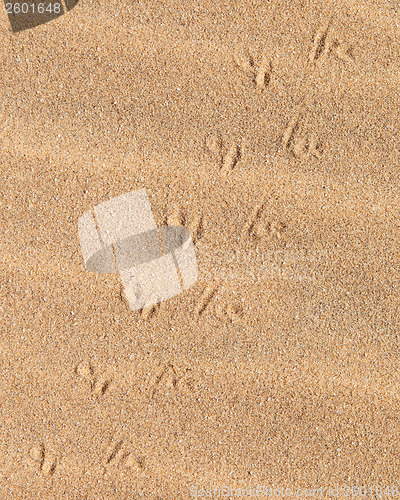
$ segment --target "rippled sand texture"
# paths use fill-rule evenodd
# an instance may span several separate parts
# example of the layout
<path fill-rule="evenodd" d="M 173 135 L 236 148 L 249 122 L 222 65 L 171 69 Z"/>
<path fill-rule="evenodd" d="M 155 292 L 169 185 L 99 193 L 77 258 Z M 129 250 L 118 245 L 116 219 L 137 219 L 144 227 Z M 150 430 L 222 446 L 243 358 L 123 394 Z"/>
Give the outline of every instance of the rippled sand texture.
<path fill-rule="evenodd" d="M 5 499 L 187 499 L 202 487 L 325 488 L 338 485 L 343 499 L 346 485 L 372 488 L 398 485 L 400 432 L 399 411 L 399 208 L 400 10 L 394 1 L 331 2 L 293 1 L 112 1 L 81 0 L 73 11 L 43 26 L 12 35 L 3 7 L 0 22 L 0 152 L 1 158 L 0 327 L 0 498 Z M 142 313 L 129 311 L 118 274 L 92 274 L 84 269 L 78 237 L 78 218 L 92 207 L 115 196 L 144 187 L 149 195 L 157 224 L 181 224 L 193 231 L 200 278 L 190 290 Z"/>

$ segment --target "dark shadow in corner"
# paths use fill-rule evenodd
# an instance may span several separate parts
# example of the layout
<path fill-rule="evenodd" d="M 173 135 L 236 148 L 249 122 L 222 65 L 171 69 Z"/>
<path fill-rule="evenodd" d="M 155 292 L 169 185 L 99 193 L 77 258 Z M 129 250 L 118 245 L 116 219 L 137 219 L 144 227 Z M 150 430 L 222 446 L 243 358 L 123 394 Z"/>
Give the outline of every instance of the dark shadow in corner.
<path fill-rule="evenodd" d="M 65 11 L 61 0 L 4 0 L 4 3 L 13 34 L 22 31 L 33 28 L 53 20 L 65 14 Z M 72 10 L 80 0 L 64 0 L 68 11 Z"/>

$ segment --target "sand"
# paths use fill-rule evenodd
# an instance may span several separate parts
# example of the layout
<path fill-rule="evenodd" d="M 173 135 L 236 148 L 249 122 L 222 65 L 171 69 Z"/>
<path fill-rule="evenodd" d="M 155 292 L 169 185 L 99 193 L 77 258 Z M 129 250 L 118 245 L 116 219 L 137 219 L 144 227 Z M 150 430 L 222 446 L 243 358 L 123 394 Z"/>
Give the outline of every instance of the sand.
<path fill-rule="evenodd" d="M 227 487 L 224 498 L 245 498 L 243 491 L 259 487 L 258 498 L 349 498 L 349 487 L 362 487 L 351 498 L 377 498 L 381 487 L 387 498 L 397 498 L 400 441 L 399 400 L 399 205 L 400 10 L 396 1 L 305 1 L 218 0 L 112 1 L 82 0 L 71 12 L 33 29 L 13 34 L 3 7 L 0 16 L 1 219 L 0 266 L 1 319 L 0 352 L 0 499 L 187 499 L 211 494 L 201 489 Z M 188 291 L 160 304 L 150 315 L 128 310 L 118 275 L 90 273 L 84 267 L 77 230 L 79 216 L 97 204 L 129 191 L 146 188 L 158 225 L 174 220 L 192 230 L 199 270 L 199 281 Z M 267 493 L 264 488 L 293 490 Z"/>

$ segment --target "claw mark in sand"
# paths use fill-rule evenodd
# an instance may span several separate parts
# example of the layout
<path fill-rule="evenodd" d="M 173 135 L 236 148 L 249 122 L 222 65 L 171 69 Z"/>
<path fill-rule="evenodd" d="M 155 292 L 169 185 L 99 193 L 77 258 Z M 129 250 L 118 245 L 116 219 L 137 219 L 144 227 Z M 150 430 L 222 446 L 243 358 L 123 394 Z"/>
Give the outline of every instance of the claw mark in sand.
<path fill-rule="evenodd" d="M 206 136 L 205 142 L 205 146 L 206 150 L 212 154 L 217 157 L 220 170 L 220 175 L 225 176 L 231 172 L 235 167 L 237 163 L 240 159 L 242 155 L 241 146 L 237 142 L 233 142 L 227 150 L 225 156 L 223 153 L 223 143 L 222 138 L 220 134 L 215 132 Z"/>
<path fill-rule="evenodd" d="M 272 70 L 272 64 L 269 56 L 264 53 L 259 66 L 256 70 L 254 59 L 247 48 L 239 47 L 234 51 L 233 58 L 238 68 L 251 77 L 259 94 L 268 86 L 271 76 Z"/>
<path fill-rule="evenodd" d="M 307 141 L 305 137 L 297 138 L 294 142 L 293 149 L 294 155 L 298 158 L 302 158 L 306 155 Z"/>
<path fill-rule="evenodd" d="M 211 154 L 216 157 L 218 163 L 221 165 L 223 160 L 222 150 L 223 144 L 221 135 L 218 131 L 214 131 L 206 136 L 205 141 L 205 149 Z"/>
<path fill-rule="evenodd" d="M 29 451 L 29 455 L 31 459 L 38 463 L 40 469 L 41 469 L 44 461 L 45 455 L 45 448 L 43 444 L 38 444 L 40 445 L 35 446 Z"/>
<path fill-rule="evenodd" d="M 124 441 L 121 439 L 115 444 L 112 443 L 107 449 L 106 454 L 106 465 L 109 465 L 111 463 L 117 463 L 123 458 L 124 454 L 123 450 L 122 449 Z"/>
<path fill-rule="evenodd" d="M 349 56 L 350 50 L 350 48 L 347 43 L 340 43 L 336 41 L 337 44 L 335 49 L 335 53 L 338 58 L 343 61 L 347 63 L 353 64 L 355 62 L 353 58 L 350 54 Z"/>
<path fill-rule="evenodd" d="M 244 312 L 243 308 L 239 303 L 235 302 L 229 302 L 224 304 L 220 304 L 217 309 L 217 313 L 218 317 L 222 319 L 226 322 L 233 324 L 241 323 L 244 318 Z"/>
<path fill-rule="evenodd" d="M 131 469 L 133 469 L 137 472 L 142 470 L 144 467 L 144 462 L 145 460 L 143 456 L 137 457 L 135 456 L 131 453 L 129 453 L 126 458 L 125 462 L 124 463 L 125 466 Z"/>
<path fill-rule="evenodd" d="M 214 157 L 218 167 L 222 167 L 223 158 L 222 149 L 222 135 L 217 131 L 209 133 L 206 137 L 204 141 L 204 147 L 206 151 Z"/>
<path fill-rule="evenodd" d="M 237 323 L 241 321 L 243 319 L 244 313 L 242 306 L 238 304 L 232 303 L 228 303 L 225 309 L 225 311 L 229 319 L 232 323 Z"/>
<path fill-rule="evenodd" d="M 171 364 L 167 364 L 163 369 L 160 374 L 156 376 L 155 382 L 151 385 L 150 397 L 152 398 L 155 394 L 156 391 L 162 380 L 166 382 L 166 387 L 176 387 L 177 381 L 177 374 L 174 368 Z"/>
<path fill-rule="evenodd" d="M 39 468 L 44 476 L 48 476 L 53 475 L 56 467 L 57 463 L 56 457 L 52 454 L 48 454 L 46 453 L 44 444 L 40 444 L 35 446 L 30 450 L 29 454 L 31 459 L 38 463 Z"/>
<path fill-rule="evenodd" d="M 82 361 L 77 365 L 75 369 L 75 373 L 83 379 L 87 381 L 91 381 L 93 377 L 94 371 L 89 361 Z"/>
<path fill-rule="evenodd" d="M 196 318 L 200 317 L 203 313 L 209 304 L 216 293 L 218 289 L 218 285 L 212 284 L 208 284 L 203 291 L 203 292 L 200 298 L 195 307 L 194 312 Z"/>
<path fill-rule="evenodd" d="M 108 374 L 104 374 L 98 377 L 95 377 L 94 370 L 92 366 L 88 360 L 80 362 L 75 369 L 75 374 L 77 375 L 85 381 L 89 382 L 92 393 L 98 398 L 102 397 L 105 393 L 109 387 L 112 381 L 112 377 Z"/>
<path fill-rule="evenodd" d="M 203 237 L 204 233 L 204 221 L 203 214 L 199 212 L 194 212 L 190 217 L 183 209 L 177 208 L 172 214 L 167 216 L 166 223 L 171 226 L 187 226 L 187 224 L 192 237 L 192 240 L 194 244 Z"/>
<path fill-rule="evenodd" d="M 227 176 L 235 167 L 241 157 L 241 147 L 237 143 L 233 143 L 229 148 L 224 158 L 223 157 L 223 162 L 222 167 L 220 173 L 223 177 Z"/>
<path fill-rule="evenodd" d="M 260 66 L 255 77 L 256 90 L 260 93 L 268 86 L 271 77 L 272 69 L 272 64 L 270 58 L 266 55 L 264 55 Z"/>
<path fill-rule="evenodd" d="M 186 218 L 184 213 L 182 209 L 178 208 L 177 209 L 167 216 L 167 225 L 174 226 L 184 226 L 186 221 Z"/>
<path fill-rule="evenodd" d="M 255 227 L 256 227 L 260 220 L 261 215 L 264 207 L 265 200 L 263 199 L 253 210 L 251 213 L 244 226 L 242 235 L 245 237 L 254 232 Z"/>
<path fill-rule="evenodd" d="M 124 290 L 123 284 L 122 286 L 121 284 L 120 289 L 119 296 L 121 301 L 126 307 L 129 311 L 130 309 L 130 307 L 125 295 Z"/>
<path fill-rule="evenodd" d="M 269 235 L 276 237 L 277 239 L 281 239 L 283 234 L 287 228 L 287 227 L 286 223 L 274 221 L 275 222 L 268 223 L 267 227 Z"/>
<path fill-rule="evenodd" d="M 112 381 L 112 380 L 111 376 L 103 375 L 98 378 L 94 380 L 93 381 L 91 385 L 92 387 L 92 391 L 93 393 L 98 399 L 102 397 L 108 389 Z"/>
<path fill-rule="evenodd" d="M 198 214 L 194 215 L 189 224 L 189 228 L 192 238 L 194 244 L 203 237 L 204 232 L 204 228 L 203 215 L 200 213 L 196 213 Z"/>
<path fill-rule="evenodd" d="M 149 305 L 145 305 L 140 311 L 141 316 L 143 320 L 147 322 L 148 321 L 157 314 L 160 308 L 160 302 L 158 302 L 154 303 L 155 299 L 151 299 L 149 303 Z"/>
<path fill-rule="evenodd" d="M 154 381 L 151 385 L 150 392 L 150 398 L 153 398 L 155 394 L 161 385 L 161 382 L 167 389 L 175 389 L 184 388 L 185 378 L 186 380 L 187 374 L 192 370 L 188 367 L 183 375 L 179 376 L 174 366 L 169 362 L 156 377 Z"/>
<path fill-rule="evenodd" d="M 293 142 L 293 146 L 292 150 L 295 157 L 301 159 L 309 157 L 315 157 L 320 160 L 322 157 L 320 146 L 320 143 L 316 134 L 312 133 L 308 136 L 296 138 Z"/>
<path fill-rule="evenodd" d="M 172 215 L 167 218 L 167 224 L 173 226 L 186 226 L 188 223 L 188 228 L 192 236 L 193 244 L 203 237 L 204 230 L 204 219 L 202 213 L 197 212 L 190 216 L 181 209 L 177 209 Z"/>
<path fill-rule="evenodd" d="M 321 159 L 322 157 L 320 149 L 320 144 L 318 138 L 316 134 L 312 133 L 310 137 L 310 139 L 308 147 L 308 152 L 311 156 L 315 156 L 316 158 Z"/>
<path fill-rule="evenodd" d="M 313 45 L 308 58 L 310 63 L 314 63 L 317 61 L 324 51 L 327 37 L 329 28 L 331 22 L 331 18 L 323 24 L 318 30 L 314 38 Z"/>
<path fill-rule="evenodd" d="M 110 443 L 105 450 L 103 463 L 104 465 L 104 469 L 115 467 L 118 467 L 122 464 L 128 467 L 133 467 L 133 463 L 134 457 L 130 450 L 126 446 L 124 439 L 121 435 L 121 432 L 116 432 L 109 442 Z M 139 459 L 136 459 L 136 465 L 139 466 Z M 142 464 L 143 467 L 143 461 Z"/>
<path fill-rule="evenodd" d="M 258 239 L 269 237 L 276 237 L 279 241 L 287 227 L 286 223 L 284 222 L 274 220 L 270 221 L 266 221 L 263 214 L 265 199 L 258 205 L 257 205 L 250 215 L 243 229 L 242 237 L 246 238 L 250 236 L 254 237 Z"/>
<path fill-rule="evenodd" d="M 299 120 L 299 115 L 294 115 L 291 119 L 283 135 L 282 140 L 282 145 L 284 149 L 288 149 L 292 140 L 294 134 L 298 126 Z"/>
<path fill-rule="evenodd" d="M 242 47 L 238 47 L 234 52 L 233 57 L 234 61 L 238 67 L 248 75 L 254 75 L 255 71 L 254 60 L 248 49 Z"/>

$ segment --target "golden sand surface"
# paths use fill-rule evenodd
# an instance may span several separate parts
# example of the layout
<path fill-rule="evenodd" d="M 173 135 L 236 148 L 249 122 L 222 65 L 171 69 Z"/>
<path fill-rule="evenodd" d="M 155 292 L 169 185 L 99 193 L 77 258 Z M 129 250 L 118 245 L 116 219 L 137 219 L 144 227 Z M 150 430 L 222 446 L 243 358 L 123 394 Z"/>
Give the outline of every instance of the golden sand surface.
<path fill-rule="evenodd" d="M 335 498 L 328 488 L 338 487 L 338 498 L 377 498 L 381 487 L 387 499 L 400 496 L 399 238 L 400 8 L 397 1 L 183 0 L 82 0 L 71 12 L 33 29 L 12 34 L 4 6 L 0 13 L 0 155 L 1 161 L 0 250 L 0 499 L 185 500 L 208 493 L 201 488 L 233 488 L 224 498 L 240 498 L 235 492 L 251 487 L 323 489 L 309 498 Z M 192 229 L 200 277 L 193 287 L 146 314 L 128 309 L 118 275 L 90 273 L 84 267 L 77 230 L 78 218 L 93 206 L 118 195 L 145 187 L 158 224 L 174 221 Z M 366 494 L 345 495 L 352 486 L 368 488 Z M 258 498 L 301 498 L 276 492 Z"/>

